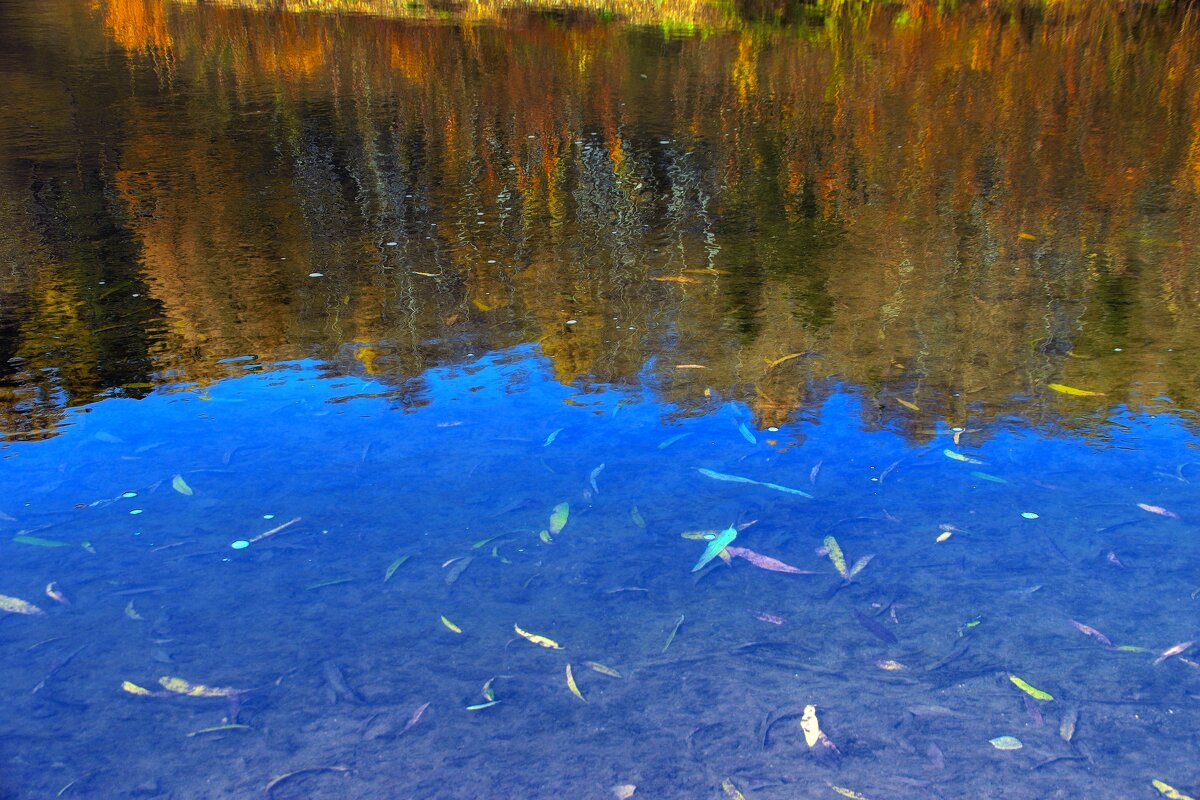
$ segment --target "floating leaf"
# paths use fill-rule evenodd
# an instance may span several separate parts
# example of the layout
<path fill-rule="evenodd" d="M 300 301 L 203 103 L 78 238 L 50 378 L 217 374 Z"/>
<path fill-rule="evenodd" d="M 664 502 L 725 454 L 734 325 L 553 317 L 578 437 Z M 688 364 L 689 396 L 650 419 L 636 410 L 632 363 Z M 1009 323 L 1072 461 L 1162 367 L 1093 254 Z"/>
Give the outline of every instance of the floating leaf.
<path fill-rule="evenodd" d="M 514 629 L 517 634 L 535 644 L 550 649 L 563 649 L 563 647 L 552 639 L 526 631 L 514 624 Z"/>
<path fill-rule="evenodd" d="M 767 369 L 772 369 L 782 364 L 805 355 L 806 354 L 798 352 L 796 353 L 791 353 L 768 362 Z"/>
<path fill-rule="evenodd" d="M 1011 682 L 1027 694 L 1036 699 L 1044 701 L 1050 701 L 1054 699 L 1052 695 L 1034 687 L 1022 679 L 1014 675 L 1010 674 L 1008 677 Z"/>
<path fill-rule="evenodd" d="M 1063 394 L 1074 396 L 1105 396 L 1104 393 L 1080 389 L 1056 383 L 1049 383 L 1047 388 Z"/>
<path fill-rule="evenodd" d="M 444 626 L 451 631 L 457 634 L 461 634 L 463 633 L 462 629 L 446 617 L 443 615 L 439 617 Z"/>
<path fill-rule="evenodd" d="M 730 526 L 721 532 L 716 539 L 709 542 L 701 557 L 693 567 L 691 571 L 694 573 L 701 569 L 720 553 L 731 543 L 736 539 L 738 532 L 736 527 Z"/>
<path fill-rule="evenodd" d="M 587 702 L 586 698 L 583 696 L 576 683 L 573 675 L 570 663 L 567 663 L 565 672 L 567 685 L 570 691 L 583 702 Z"/>
<path fill-rule="evenodd" d="M 171 484 L 172 488 L 179 493 L 186 496 L 192 496 L 194 493 L 192 489 L 187 483 L 182 476 L 177 474 L 173 478 Z"/>
<path fill-rule="evenodd" d="M 718 536 L 720 532 L 716 530 L 706 530 L 704 531 L 686 531 L 680 534 L 682 538 L 693 540 L 712 541 Z"/>
<path fill-rule="evenodd" d="M 838 786 L 831 783 L 827 782 L 827 786 L 836 793 L 851 800 L 870 800 L 866 796 L 848 788 Z"/>

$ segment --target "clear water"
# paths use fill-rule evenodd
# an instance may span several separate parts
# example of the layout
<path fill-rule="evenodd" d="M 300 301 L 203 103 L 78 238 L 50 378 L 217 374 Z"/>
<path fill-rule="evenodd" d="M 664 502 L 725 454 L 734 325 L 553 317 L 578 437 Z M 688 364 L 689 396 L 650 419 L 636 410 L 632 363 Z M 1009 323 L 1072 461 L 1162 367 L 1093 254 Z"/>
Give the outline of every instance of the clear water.
<path fill-rule="evenodd" d="M 328 798 L 620 797 L 1125 798 L 1200 791 L 1200 651 L 1186 643 L 1200 638 L 1197 300 L 1200 296 L 1200 20 L 1190 8 L 1089 4 L 703 6 L 615 4 L 603 12 L 480 4 L 470 8 L 334 4 L 307 10 L 121 1 L 55 2 L 0 5 L 0 596 L 0 797 Z M 708 542 L 680 534 L 741 526 L 730 559 L 693 570 Z M 232 699 L 166 692 L 161 678 L 237 691 Z M 835 749 L 807 744 L 800 717 L 810 704 Z M 847 582 L 825 551 L 832 535 L 852 566 L 874 556 Z M 764 555 L 803 574 L 756 567 Z"/>

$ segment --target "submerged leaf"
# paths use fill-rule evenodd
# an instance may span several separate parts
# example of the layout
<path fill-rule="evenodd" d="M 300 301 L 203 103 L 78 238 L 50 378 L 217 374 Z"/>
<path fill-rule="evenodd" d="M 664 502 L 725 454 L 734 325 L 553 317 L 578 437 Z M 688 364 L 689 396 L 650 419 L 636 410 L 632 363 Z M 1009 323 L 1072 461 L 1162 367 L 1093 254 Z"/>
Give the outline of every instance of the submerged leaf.
<path fill-rule="evenodd" d="M 721 785 L 723 790 L 731 800 L 746 800 L 745 796 L 734 784 L 731 779 L 725 778 Z"/>
<path fill-rule="evenodd" d="M 730 546 L 726 548 L 725 552 L 734 557 L 740 557 L 757 567 L 764 570 L 789 574 L 810 575 L 819 573 L 812 571 L 802 570 L 771 557 L 760 554 L 750 549 Z"/>
<path fill-rule="evenodd" d="M 192 697 L 206 698 L 231 697 L 244 693 L 244 690 L 222 687 L 214 687 L 201 684 L 194 684 L 180 678 L 165 676 L 159 679 L 159 683 L 167 691 Z"/>
<path fill-rule="evenodd" d="M 984 462 L 978 459 L 973 458 L 947 448 L 943 450 L 943 454 L 948 458 L 965 463 L 974 464 L 983 464 Z"/>
<path fill-rule="evenodd" d="M 1014 675 L 1010 674 L 1008 677 L 1011 682 L 1027 694 L 1036 699 L 1046 701 L 1050 701 L 1054 699 L 1052 695 L 1034 687 L 1022 679 Z"/>
<path fill-rule="evenodd" d="M 1163 795 L 1171 800 L 1194 800 L 1192 797 L 1182 793 L 1173 787 L 1158 779 L 1154 779 L 1151 784 Z"/>
<path fill-rule="evenodd" d="M 681 613 L 678 619 L 675 623 L 663 647 L 662 652 L 665 653 L 674 640 L 683 623 L 685 618 L 684 614 Z"/>
<path fill-rule="evenodd" d="M 631 519 L 636 526 L 641 529 L 645 529 L 647 525 L 646 521 L 636 505 L 631 510 L 630 515 Z"/>
<path fill-rule="evenodd" d="M 514 624 L 514 629 L 517 634 L 531 642 L 540 646 L 551 649 L 563 649 L 563 647 L 555 641 L 546 637 L 528 632 Z"/>
<path fill-rule="evenodd" d="M 194 493 L 192 489 L 187 483 L 182 476 L 177 474 L 173 478 L 171 484 L 172 488 L 179 493 L 186 496 L 192 496 Z"/>
<path fill-rule="evenodd" d="M 594 671 L 607 676 L 618 679 L 622 677 L 620 672 L 599 662 L 585 661 L 584 664 Z"/>
<path fill-rule="evenodd" d="M 837 541 L 831 534 L 825 537 L 823 544 L 828 556 L 839 574 L 847 581 L 850 579 L 851 575 L 848 569 L 844 555 Z"/>
<path fill-rule="evenodd" d="M 563 502 L 555 506 L 551 515 L 549 523 L 549 533 L 553 535 L 559 534 L 563 529 L 567 523 L 569 515 L 569 503 Z"/>
<path fill-rule="evenodd" d="M 738 428 L 739 432 L 745 440 L 751 444 L 757 444 L 757 440 L 754 435 L 744 423 L 739 423 Z"/>
<path fill-rule="evenodd" d="M 1023 747 L 1023 743 L 1015 737 L 1007 735 L 1003 735 L 994 738 L 990 740 L 990 744 L 995 748 L 999 750 L 1018 750 Z"/>
<path fill-rule="evenodd" d="M 405 555 L 398 558 L 387 567 L 383 580 L 386 582 L 393 576 L 397 569 L 405 563 L 410 557 L 409 555 Z"/>
<path fill-rule="evenodd" d="M 47 548 L 57 548 L 71 546 L 68 543 L 25 534 L 17 534 L 12 538 L 11 542 Z"/>
<path fill-rule="evenodd" d="M 565 671 L 567 685 L 570 691 L 583 702 L 588 702 L 582 694 L 577 685 L 573 675 L 570 663 L 567 663 Z"/>
<path fill-rule="evenodd" d="M 696 470 L 705 476 L 715 480 L 763 486 L 781 492 L 798 495 L 807 498 L 811 499 L 812 495 L 797 489 L 787 487 L 772 483 L 759 481 L 739 476 L 731 475 L 714 471 L 706 468 L 699 468 Z"/>

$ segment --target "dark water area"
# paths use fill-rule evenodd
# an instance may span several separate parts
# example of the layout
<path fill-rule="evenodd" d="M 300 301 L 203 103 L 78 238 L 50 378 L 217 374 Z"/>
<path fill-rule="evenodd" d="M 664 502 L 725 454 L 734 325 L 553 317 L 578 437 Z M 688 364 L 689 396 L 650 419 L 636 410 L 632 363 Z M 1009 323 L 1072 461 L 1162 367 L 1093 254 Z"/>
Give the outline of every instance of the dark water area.
<path fill-rule="evenodd" d="M 1080 3 L 519 4 L 0 2 L 0 749 L 0 798 L 869 798 L 1179 798 L 1200 793 L 1200 452 L 1200 17 L 1192 4 Z"/>

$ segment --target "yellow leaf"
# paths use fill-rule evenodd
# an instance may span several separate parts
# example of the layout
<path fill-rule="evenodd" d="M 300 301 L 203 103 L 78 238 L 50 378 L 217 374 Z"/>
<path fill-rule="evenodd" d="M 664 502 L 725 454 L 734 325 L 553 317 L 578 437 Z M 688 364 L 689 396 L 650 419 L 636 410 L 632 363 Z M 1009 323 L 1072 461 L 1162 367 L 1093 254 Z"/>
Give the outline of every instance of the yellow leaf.
<path fill-rule="evenodd" d="M 0 595 L 0 610 L 11 613 L 30 615 L 37 615 L 45 613 L 40 608 L 21 599 L 4 595 Z"/>
<path fill-rule="evenodd" d="M 768 369 L 776 367 L 786 362 L 805 355 L 802 353 L 791 353 L 768 362 Z"/>
<path fill-rule="evenodd" d="M 574 679 L 570 663 L 567 663 L 565 672 L 567 684 L 571 692 L 582 701 L 586 703 L 587 701 L 579 689 Z"/>
<path fill-rule="evenodd" d="M 731 779 L 727 778 L 722 781 L 722 788 L 729 797 L 733 800 L 746 800 L 745 795 L 736 788 Z"/>
<path fill-rule="evenodd" d="M 1191 797 L 1180 792 L 1173 787 L 1160 780 L 1156 779 L 1151 783 L 1160 793 L 1171 800 L 1195 800 Z"/>
<path fill-rule="evenodd" d="M 514 624 L 514 629 L 516 633 L 534 644 L 551 649 L 563 649 L 561 645 L 549 638 L 531 633 L 522 629 L 518 626 Z"/>
<path fill-rule="evenodd" d="M 201 684 L 194 684 L 179 678 L 165 676 L 159 679 L 159 684 L 168 691 L 192 697 L 210 698 L 234 696 L 242 692 L 236 689 L 219 687 L 212 687 Z"/>
<path fill-rule="evenodd" d="M 462 634 L 462 629 L 446 617 L 443 614 L 440 618 L 443 625 L 451 631 L 457 634 Z"/>
<path fill-rule="evenodd" d="M 1034 687 L 1019 677 L 1009 674 L 1009 679 L 1013 684 L 1032 697 L 1039 700 L 1050 701 L 1054 699 L 1052 695 Z"/>
<path fill-rule="evenodd" d="M 825 536 L 824 543 L 828 556 L 838 572 L 844 579 L 849 580 L 851 576 L 848 570 L 844 555 L 839 545 L 833 535 Z"/>
<path fill-rule="evenodd" d="M 121 688 L 126 692 L 138 696 L 154 696 L 155 693 L 149 690 L 135 684 L 129 681 L 122 681 Z"/>
<path fill-rule="evenodd" d="M 898 403 L 907 408 L 911 410 L 919 413 L 921 409 L 915 404 L 911 402 L 901 398 L 894 398 Z"/>
<path fill-rule="evenodd" d="M 801 727 L 805 737 L 806 744 L 811 748 L 815 746 L 820 740 L 822 735 L 816 713 L 815 706 L 810 704 L 804 708 L 801 723 Z"/>
<path fill-rule="evenodd" d="M 1105 396 L 1104 393 L 1080 389 L 1056 383 L 1049 383 L 1047 388 L 1063 394 L 1074 396 Z"/>
<path fill-rule="evenodd" d="M 556 535 L 560 533 L 567 523 L 569 515 L 569 503 L 563 502 L 555 506 L 549 522 L 549 534 Z"/>

